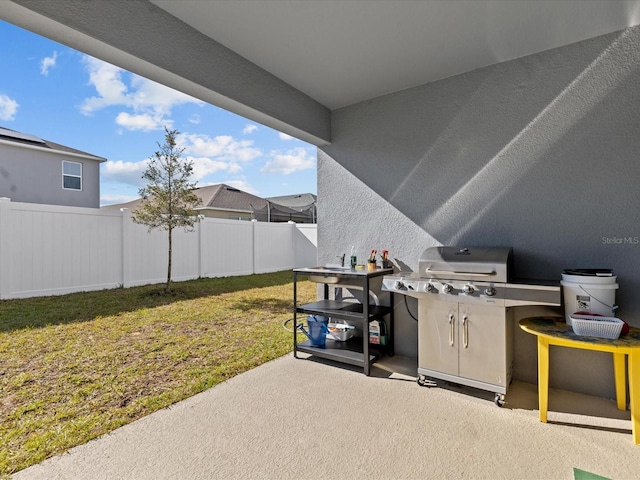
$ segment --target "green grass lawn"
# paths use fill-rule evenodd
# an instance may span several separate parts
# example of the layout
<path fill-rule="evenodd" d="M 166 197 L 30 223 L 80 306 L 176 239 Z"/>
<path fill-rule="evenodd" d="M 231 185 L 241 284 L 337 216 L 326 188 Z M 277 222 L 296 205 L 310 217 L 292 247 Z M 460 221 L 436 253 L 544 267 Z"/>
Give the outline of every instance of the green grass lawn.
<path fill-rule="evenodd" d="M 197 393 L 292 350 L 292 335 L 283 328 L 283 322 L 292 317 L 292 273 L 287 271 L 269 274 L 197 280 L 172 284 L 173 295 L 164 295 L 161 286 L 150 286 L 29 299 L 0 301 L 0 477 L 4 477 Z M 298 283 L 298 295 L 301 303 L 316 299 L 316 284 L 307 281 Z"/>

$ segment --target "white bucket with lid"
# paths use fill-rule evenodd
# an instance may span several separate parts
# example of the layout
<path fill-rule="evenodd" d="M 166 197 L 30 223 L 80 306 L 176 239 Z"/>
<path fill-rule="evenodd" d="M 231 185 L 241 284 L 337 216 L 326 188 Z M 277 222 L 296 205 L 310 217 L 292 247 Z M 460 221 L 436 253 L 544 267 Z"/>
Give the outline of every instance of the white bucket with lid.
<path fill-rule="evenodd" d="M 571 315 L 576 312 L 587 312 L 611 317 L 615 316 L 615 310 L 617 306 L 615 302 L 615 292 L 619 286 L 616 282 L 616 277 L 611 270 L 599 269 L 577 269 L 575 270 L 565 270 L 562 275 L 563 299 L 564 297 L 566 323 L 571 325 Z"/>

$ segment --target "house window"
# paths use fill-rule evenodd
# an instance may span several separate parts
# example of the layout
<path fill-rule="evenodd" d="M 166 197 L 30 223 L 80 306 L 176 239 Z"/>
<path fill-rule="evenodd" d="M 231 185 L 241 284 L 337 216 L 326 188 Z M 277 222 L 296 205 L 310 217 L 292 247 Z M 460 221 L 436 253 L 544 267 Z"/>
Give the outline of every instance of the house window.
<path fill-rule="evenodd" d="M 77 162 L 62 161 L 63 171 L 63 189 L 76 190 L 82 190 L 82 164 Z"/>

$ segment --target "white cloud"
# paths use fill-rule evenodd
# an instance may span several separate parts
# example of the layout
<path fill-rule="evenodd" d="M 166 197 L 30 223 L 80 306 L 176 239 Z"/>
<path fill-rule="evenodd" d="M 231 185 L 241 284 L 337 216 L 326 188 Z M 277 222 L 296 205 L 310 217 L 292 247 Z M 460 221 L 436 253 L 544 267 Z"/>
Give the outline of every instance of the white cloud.
<path fill-rule="evenodd" d="M 270 154 L 271 158 L 260 171 L 260 173 L 273 174 L 279 174 L 288 175 L 294 172 L 315 168 L 316 164 L 316 159 L 310 156 L 308 151 L 301 147 L 283 153 L 275 151 Z"/>
<path fill-rule="evenodd" d="M 252 160 L 262 155 L 262 150 L 255 148 L 251 148 L 252 142 L 241 141 L 243 142 L 238 142 L 238 146 L 233 153 L 234 158 L 240 161 L 247 162 Z"/>
<path fill-rule="evenodd" d="M 127 95 L 127 87 L 121 79 L 122 74 L 125 71 L 120 68 L 101 61 L 92 57 L 84 56 L 85 70 L 89 73 L 89 83 L 96 89 L 98 96 L 86 98 L 80 107 L 81 112 L 87 115 L 106 107 L 113 105 L 125 105 L 130 106 L 131 102 Z"/>
<path fill-rule="evenodd" d="M 129 202 L 135 200 L 140 197 L 136 195 L 115 194 L 109 195 L 111 194 L 105 194 L 100 196 L 100 204 L 101 206 L 117 204 Z"/>
<path fill-rule="evenodd" d="M 50 57 L 45 57 L 41 62 L 40 69 L 40 73 L 45 76 L 47 76 L 49 72 L 50 69 L 56 66 L 57 55 L 57 51 L 54 51 L 52 56 Z"/>
<path fill-rule="evenodd" d="M 295 138 L 285 133 L 281 132 L 279 132 L 279 138 L 284 141 L 294 140 L 293 139 Z"/>
<path fill-rule="evenodd" d="M 258 127 L 255 125 L 251 124 L 247 124 L 244 128 L 243 130 L 243 134 L 248 135 L 246 134 L 250 134 L 258 130 Z"/>
<path fill-rule="evenodd" d="M 170 129 L 172 125 L 172 121 L 166 119 L 159 115 L 153 116 L 147 113 L 138 115 L 134 114 L 132 115 L 126 112 L 121 112 L 116 116 L 115 123 L 129 130 L 140 130 L 148 132 L 148 131 L 159 130 L 166 126 Z"/>
<path fill-rule="evenodd" d="M 120 68 L 89 56 L 84 56 L 83 60 L 89 77 L 89 84 L 96 89 L 97 95 L 85 99 L 79 107 L 81 112 L 87 116 L 99 110 L 113 106 L 120 106 L 131 110 L 126 112 L 121 112 L 116 118 L 117 124 L 131 130 L 160 130 L 165 126 L 171 125 L 171 111 L 174 106 L 189 103 L 203 105 L 203 102 L 183 93 L 126 71 Z"/>
<path fill-rule="evenodd" d="M 212 160 L 212 159 L 204 157 L 199 158 L 187 157 L 187 160 L 193 162 L 193 169 L 192 180 L 197 182 L 208 175 L 223 171 L 231 173 L 237 172 L 238 164 L 233 164 L 228 162 Z"/>
<path fill-rule="evenodd" d="M 199 124 L 201 121 L 200 115 L 198 114 L 194 114 L 189 118 L 189 122 L 193 124 Z"/>
<path fill-rule="evenodd" d="M 212 138 L 206 135 L 181 133 L 176 138 L 177 147 L 183 149 L 182 154 L 183 159 L 192 162 L 193 170 L 191 180 L 195 182 L 199 182 L 214 174 L 222 172 L 228 175 L 237 174 L 242 171 L 245 163 L 263 154 L 261 150 L 253 147 L 253 141 L 240 141 L 230 136 L 219 136 Z M 101 179 L 106 182 L 117 182 L 140 187 L 145 185 L 142 175 L 148 164 L 149 159 L 137 162 L 115 161 L 107 161 L 101 167 Z M 118 123 L 128 129 L 153 129 L 157 121 L 152 116 L 138 115 L 132 115 L 121 113 L 118 117 Z"/>
<path fill-rule="evenodd" d="M 223 160 L 229 162 L 248 162 L 262 155 L 262 151 L 260 149 L 253 147 L 253 141 L 245 140 L 237 140 L 230 136 L 217 136 L 213 138 L 202 134 L 181 134 L 176 139 L 179 147 L 184 148 L 184 153 L 204 157 L 217 157 L 218 160 Z"/>
<path fill-rule="evenodd" d="M 118 182 L 126 184 L 133 185 L 137 187 L 141 187 L 145 185 L 142 175 L 148 164 L 148 160 L 145 160 L 137 162 L 126 162 L 120 160 L 116 161 L 107 161 L 101 165 L 101 177 L 103 181 L 110 182 Z"/>
<path fill-rule="evenodd" d="M 148 167 L 149 159 L 136 162 L 116 161 L 108 161 L 101 165 L 101 179 L 105 182 L 116 182 L 135 186 L 139 188 L 145 186 L 146 182 L 142 177 L 144 170 Z M 184 160 L 192 162 L 193 169 L 191 181 L 196 182 L 212 174 L 223 172 L 230 174 L 239 173 L 242 169 L 241 165 L 236 162 L 217 160 L 205 157 L 201 157 L 183 156 Z"/>
<path fill-rule="evenodd" d="M 242 171 L 242 167 L 240 164 L 232 162 L 229 163 L 228 173 L 237 173 L 241 171 Z"/>
<path fill-rule="evenodd" d="M 0 120 L 7 121 L 14 120 L 16 114 L 18 109 L 19 105 L 15 100 L 3 94 L 0 94 Z"/>

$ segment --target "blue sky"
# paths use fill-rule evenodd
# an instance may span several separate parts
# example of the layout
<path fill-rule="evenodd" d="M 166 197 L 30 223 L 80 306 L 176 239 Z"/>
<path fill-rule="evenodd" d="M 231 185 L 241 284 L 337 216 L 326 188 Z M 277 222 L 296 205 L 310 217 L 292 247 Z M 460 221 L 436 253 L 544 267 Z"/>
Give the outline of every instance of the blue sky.
<path fill-rule="evenodd" d="M 106 63 L 8 23 L 0 21 L 0 60 L 3 72 L 0 76 L 0 126 L 35 136 L 109 159 L 101 165 L 101 205 L 120 203 L 137 198 L 146 161 L 157 149 L 157 142 L 164 143 L 164 126 L 180 131 L 179 144 L 184 150 L 182 156 L 194 162 L 194 179 L 198 186 L 225 183 L 262 197 L 316 192 L 316 147 L 309 144 Z"/>

